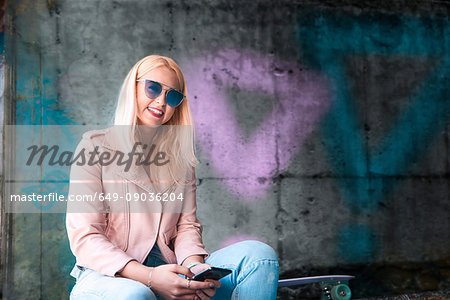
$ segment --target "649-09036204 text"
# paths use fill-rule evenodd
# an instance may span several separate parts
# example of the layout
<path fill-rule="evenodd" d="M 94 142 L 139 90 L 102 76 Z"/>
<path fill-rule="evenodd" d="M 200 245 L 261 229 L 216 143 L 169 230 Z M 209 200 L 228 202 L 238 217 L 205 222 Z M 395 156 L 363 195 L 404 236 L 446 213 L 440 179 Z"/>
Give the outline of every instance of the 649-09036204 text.
<path fill-rule="evenodd" d="M 14 194 L 10 195 L 10 202 L 30 202 L 34 201 L 43 202 L 59 202 L 74 201 L 79 202 L 88 201 L 86 202 L 95 201 L 111 201 L 113 202 L 121 200 L 132 201 L 165 202 L 173 202 L 178 201 L 182 202 L 184 199 L 183 193 L 127 193 L 123 195 L 118 193 L 99 193 L 80 195 L 81 194 L 74 195 L 70 194 L 67 196 L 64 194 L 56 192 L 49 192 L 51 193 L 41 194 L 34 193 L 28 194 Z"/>

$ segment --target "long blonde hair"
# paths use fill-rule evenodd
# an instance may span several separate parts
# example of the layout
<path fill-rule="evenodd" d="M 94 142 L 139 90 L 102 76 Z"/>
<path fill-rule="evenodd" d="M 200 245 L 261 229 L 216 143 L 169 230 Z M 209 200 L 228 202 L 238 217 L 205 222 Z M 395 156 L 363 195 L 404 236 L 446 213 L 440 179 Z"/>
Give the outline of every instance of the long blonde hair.
<path fill-rule="evenodd" d="M 167 153 L 173 159 L 169 165 L 169 169 L 172 179 L 178 183 L 179 172 L 183 170 L 191 172 L 193 167 L 199 164 L 195 154 L 194 140 L 195 135 L 192 115 L 190 109 L 186 84 L 184 76 L 180 68 L 175 61 L 168 57 L 157 55 L 150 55 L 137 62 L 131 69 L 125 79 L 121 87 L 116 108 L 114 122 L 114 126 L 126 125 L 126 130 L 120 130 L 124 133 L 121 139 L 127 149 L 131 149 L 135 142 L 137 118 L 136 80 L 140 78 L 149 71 L 160 67 L 164 67 L 175 72 L 177 77 L 181 92 L 186 96 L 180 105 L 176 107 L 174 114 L 168 122 L 164 124 L 164 130 L 159 130 L 154 139 L 159 150 Z M 152 177 L 157 176 L 158 172 L 153 168 Z M 155 180 L 159 181 L 160 177 Z"/>

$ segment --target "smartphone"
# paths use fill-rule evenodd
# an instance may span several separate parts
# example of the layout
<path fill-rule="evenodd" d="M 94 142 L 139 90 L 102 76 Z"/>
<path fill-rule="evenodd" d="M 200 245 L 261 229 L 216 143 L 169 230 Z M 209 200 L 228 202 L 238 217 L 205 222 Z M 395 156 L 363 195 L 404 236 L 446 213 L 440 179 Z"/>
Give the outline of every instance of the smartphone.
<path fill-rule="evenodd" d="M 218 280 L 228 275 L 233 271 L 229 269 L 227 269 L 214 267 L 210 267 L 192 277 L 191 279 L 197 281 L 203 281 L 206 279 L 211 279 Z"/>

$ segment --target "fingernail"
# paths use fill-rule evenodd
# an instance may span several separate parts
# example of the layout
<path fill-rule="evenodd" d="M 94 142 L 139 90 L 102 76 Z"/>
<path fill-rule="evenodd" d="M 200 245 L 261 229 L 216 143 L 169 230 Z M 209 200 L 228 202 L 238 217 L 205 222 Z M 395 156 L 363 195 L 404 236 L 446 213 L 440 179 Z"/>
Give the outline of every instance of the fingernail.
<path fill-rule="evenodd" d="M 209 288 L 214 288 L 216 286 L 213 284 L 208 285 L 211 287 Z"/>

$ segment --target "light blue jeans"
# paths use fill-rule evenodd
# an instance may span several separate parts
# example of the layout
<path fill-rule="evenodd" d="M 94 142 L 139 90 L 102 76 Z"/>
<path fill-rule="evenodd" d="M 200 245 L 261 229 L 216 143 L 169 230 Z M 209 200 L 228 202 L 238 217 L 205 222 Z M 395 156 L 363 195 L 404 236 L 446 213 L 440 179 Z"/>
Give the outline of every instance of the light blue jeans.
<path fill-rule="evenodd" d="M 226 268 L 234 270 L 231 274 L 221 279 L 221 287 L 216 290 L 216 294 L 210 299 L 214 300 L 237 299 L 267 300 L 276 299 L 279 271 L 278 258 L 273 248 L 266 244 L 255 240 L 248 240 L 239 242 L 214 252 L 204 261 L 213 266 Z M 154 300 L 161 299 L 143 284 L 130 279 L 103 275 L 91 269 L 74 266 L 71 275 L 76 278 L 76 283 L 70 295 L 70 300 L 83 299 L 109 299 L 123 300 L 127 299 L 144 300 Z M 143 264 L 153 267 L 166 263 L 163 259 L 158 247 L 155 246 Z"/>

